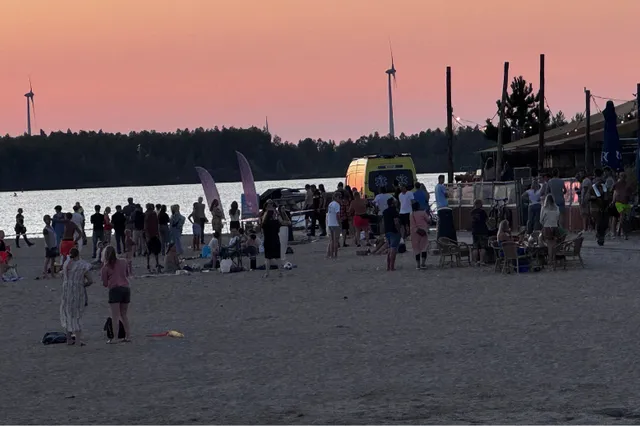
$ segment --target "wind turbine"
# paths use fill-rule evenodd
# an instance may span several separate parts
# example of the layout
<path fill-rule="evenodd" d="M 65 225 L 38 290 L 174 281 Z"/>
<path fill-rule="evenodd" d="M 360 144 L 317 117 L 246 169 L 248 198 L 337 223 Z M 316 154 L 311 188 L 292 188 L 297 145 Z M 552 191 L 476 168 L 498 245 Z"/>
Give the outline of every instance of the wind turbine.
<path fill-rule="evenodd" d="M 34 95 L 30 78 L 29 76 L 29 84 L 30 88 L 29 92 L 24 95 L 27 100 L 27 133 L 30 137 L 32 133 L 31 130 L 31 107 L 33 106 L 34 123 L 36 116 L 35 112 Z"/>
<path fill-rule="evenodd" d="M 391 68 L 385 71 L 388 76 L 388 91 L 389 113 L 389 133 L 392 139 L 395 137 L 394 120 L 393 110 L 392 89 L 392 77 L 395 88 L 397 87 L 396 78 L 396 70 L 394 65 L 394 61 L 393 54 L 391 46 L 391 42 L 389 41 L 390 52 L 391 60 Z"/>

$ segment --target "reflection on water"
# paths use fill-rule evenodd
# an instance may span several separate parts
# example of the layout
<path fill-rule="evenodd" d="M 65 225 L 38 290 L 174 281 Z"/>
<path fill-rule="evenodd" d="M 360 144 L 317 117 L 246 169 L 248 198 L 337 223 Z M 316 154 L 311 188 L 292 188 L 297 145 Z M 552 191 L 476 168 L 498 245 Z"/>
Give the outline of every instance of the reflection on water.
<path fill-rule="evenodd" d="M 100 205 L 103 209 L 109 205 L 114 212 L 115 205 L 119 204 L 124 206 L 128 197 L 133 197 L 135 202 L 143 205 L 149 202 L 169 205 L 178 203 L 181 207 L 181 213 L 186 217 L 191 211 L 191 207 L 198 197 L 204 195 L 201 184 L 177 185 L 133 187 L 93 188 L 73 190 L 35 191 L 18 192 L 15 198 L 13 192 L 0 192 L 0 228 L 8 235 L 14 235 L 15 216 L 19 207 L 24 209 L 25 224 L 28 234 L 40 236 L 44 225 L 42 219 L 45 214 L 53 214 L 55 205 L 61 205 L 64 211 L 71 211 L 74 204 L 79 201 L 83 207 L 88 218 L 94 211 L 94 205 Z M 293 188 L 303 188 L 305 184 L 324 184 L 327 191 L 333 191 L 344 178 L 320 178 L 309 179 L 255 182 L 258 195 L 270 188 L 284 187 Z M 239 201 L 243 185 L 239 182 L 217 184 L 224 210 L 228 210 L 232 201 Z M 437 181 L 438 174 L 418 174 L 418 181 L 425 185 L 431 193 Z M 190 234 L 191 226 L 184 226 L 184 232 Z M 90 226 L 86 231 L 90 235 Z"/>

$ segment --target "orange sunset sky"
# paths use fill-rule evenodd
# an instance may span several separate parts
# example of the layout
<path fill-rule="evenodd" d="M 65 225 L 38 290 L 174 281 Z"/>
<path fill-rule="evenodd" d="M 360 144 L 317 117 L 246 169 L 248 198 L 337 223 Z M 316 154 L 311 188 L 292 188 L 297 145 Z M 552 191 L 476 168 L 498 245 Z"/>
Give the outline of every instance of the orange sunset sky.
<path fill-rule="evenodd" d="M 585 109 L 583 89 L 586 85 L 595 95 L 631 99 L 640 76 L 640 56 L 636 47 L 639 33 L 640 0 L 221 0 L 0 0 L 0 134 L 20 135 L 26 128 L 25 94 L 28 90 L 28 76 L 32 78 L 37 116 L 34 133 L 61 129 L 119 131 L 229 126 L 262 126 L 267 115 L 271 132 L 291 142 L 306 137 L 341 140 L 375 132 L 388 133 L 386 78 L 385 71 L 390 65 L 388 39 L 392 40 L 397 71 L 395 102 L 396 133 L 414 133 L 427 128 L 444 127 L 446 121 L 445 98 L 445 69 L 448 64 L 453 68 L 453 103 L 455 115 L 478 122 L 493 116 L 501 88 L 503 61 L 510 60 L 512 76 L 521 74 L 538 88 L 539 53 L 546 53 L 547 98 L 552 112 L 562 109 L 568 117 Z"/>

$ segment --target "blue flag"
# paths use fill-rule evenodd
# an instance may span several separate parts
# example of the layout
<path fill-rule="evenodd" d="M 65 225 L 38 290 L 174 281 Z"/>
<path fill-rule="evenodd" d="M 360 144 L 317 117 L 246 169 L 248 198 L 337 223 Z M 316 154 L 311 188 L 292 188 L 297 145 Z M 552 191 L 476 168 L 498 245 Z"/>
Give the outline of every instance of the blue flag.
<path fill-rule="evenodd" d="M 603 167 L 609 167 L 615 171 L 619 171 L 623 170 L 620 141 L 617 126 L 618 117 L 615 110 L 615 107 L 612 101 L 608 101 L 604 110 L 602 113 L 604 117 L 604 137 L 602 151 L 601 163 Z"/>

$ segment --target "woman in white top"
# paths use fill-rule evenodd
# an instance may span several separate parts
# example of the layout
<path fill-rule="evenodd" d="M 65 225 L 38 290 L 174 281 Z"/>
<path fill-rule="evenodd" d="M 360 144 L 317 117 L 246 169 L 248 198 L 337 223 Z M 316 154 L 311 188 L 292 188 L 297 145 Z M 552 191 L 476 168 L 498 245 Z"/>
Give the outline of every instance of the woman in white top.
<path fill-rule="evenodd" d="M 529 201 L 528 211 L 527 218 L 527 233 L 532 234 L 534 230 L 540 230 L 541 228 L 540 224 L 541 204 L 541 191 L 540 186 L 537 182 L 533 182 L 531 186 L 525 193 L 525 194 Z"/>
<path fill-rule="evenodd" d="M 278 206 L 278 214 L 281 224 L 279 231 L 280 251 L 280 259 L 283 266 L 286 262 L 286 254 L 288 246 L 289 232 L 289 227 L 291 223 L 289 216 L 287 213 L 284 205 Z"/>
<path fill-rule="evenodd" d="M 555 254 L 556 242 L 559 236 L 559 227 L 560 211 L 554 200 L 552 195 L 548 194 L 545 199 L 543 208 L 542 209 L 540 217 L 540 221 L 542 226 L 542 233 L 545 243 L 548 248 L 548 262 L 555 267 Z"/>

